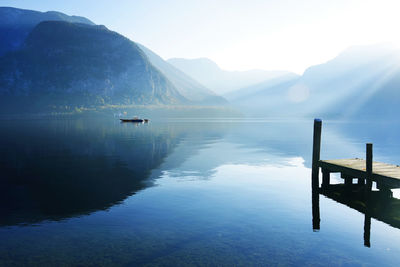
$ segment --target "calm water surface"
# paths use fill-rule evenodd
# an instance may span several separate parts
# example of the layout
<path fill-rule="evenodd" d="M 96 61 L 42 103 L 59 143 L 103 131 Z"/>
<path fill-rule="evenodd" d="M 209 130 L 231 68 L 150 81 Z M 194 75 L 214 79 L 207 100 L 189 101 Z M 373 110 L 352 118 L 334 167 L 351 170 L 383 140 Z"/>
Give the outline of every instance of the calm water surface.
<path fill-rule="evenodd" d="M 324 196 L 319 197 L 320 219 L 320 231 L 313 231 L 311 185 L 310 181 L 311 169 L 312 121 L 247 120 L 223 119 L 171 119 L 167 121 L 153 121 L 148 124 L 123 124 L 111 119 L 39 119 L 33 120 L 0 121 L 0 266 L 58 266 L 69 265 L 82 266 L 137 265 L 166 266 L 198 265 L 217 266 L 264 266 L 268 265 L 373 266 L 379 265 L 396 266 L 400 265 L 400 230 L 376 219 L 371 220 L 371 247 L 364 247 L 364 214 Z M 365 157 L 365 142 L 374 142 L 374 160 L 400 164 L 400 140 L 392 123 L 359 123 L 324 121 L 321 158 Z"/>

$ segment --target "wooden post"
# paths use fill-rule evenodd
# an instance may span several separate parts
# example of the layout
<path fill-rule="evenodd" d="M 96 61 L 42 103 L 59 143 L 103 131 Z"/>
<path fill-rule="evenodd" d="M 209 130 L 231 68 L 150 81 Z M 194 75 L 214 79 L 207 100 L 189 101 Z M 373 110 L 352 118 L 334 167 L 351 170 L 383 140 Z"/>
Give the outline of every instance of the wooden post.
<path fill-rule="evenodd" d="M 366 199 L 368 198 L 372 189 L 372 181 L 373 155 L 373 148 L 372 143 L 367 143 L 366 146 L 366 180 L 365 193 Z"/>
<path fill-rule="evenodd" d="M 312 188 L 314 189 L 318 189 L 319 185 L 319 167 L 320 153 L 321 139 L 321 135 L 322 121 L 319 119 L 314 119 L 314 123 L 313 144 L 312 165 Z"/>
<path fill-rule="evenodd" d="M 320 229 L 320 214 L 319 197 L 319 193 L 317 188 L 313 188 L 312 191 L 312 219 L 313 231 L 319 231 Z"/>
<path fill-rule="evenodd" d="M 372 182 L 373 160 L 373 147 L 372 143 L 367 143 L 366 146 L 366 173 L 365 198 L 365 202 L 366 206 L 365 209 L 364 230 L 364 244 L 366 247 L 370 247 L 370 230 L 371 226 L 370 205 L 370 194 L 372 190 Z"/>
<path fill-rule="evenodd" d="M 330 171 L 326 169 L 322 169 L 322 188 L 327 188 L 329 186 L 330 182 Z"/>
<path fill-rule="evenodd" d="M 344 184 L 349 187 L 352 185 L 353 176 L 348 175 L 344 173 L 341 173 L 341 178 L 345 179 L 344 180 Z"/>
<path fill-rule="evenodd" d="M 369 208 L 368 204 L 367 204 L 365 212 L 364 225 L 364 246 L 369 247 L 371 246 L 370 241 L 371 223 L 371 217 Z M 369 202 L 368 200 L 367 203 Z"/>
<path fill-rule="evenodd" d="M 381 196 L 382 194 L 384 198 L 392 198 L 393 196 L 393 191 L 392 193 L 391 188 L 385 185 L 381 185 L 379 189 L 381 194 Z"/>
<path fill-rule="evenodd" d="M 351 177 L 346 177 L 344 178 L 345 182 L 346 187 L 347 186 L 351 186 L 352 184 L 352 182 L 353 178 Z"/>

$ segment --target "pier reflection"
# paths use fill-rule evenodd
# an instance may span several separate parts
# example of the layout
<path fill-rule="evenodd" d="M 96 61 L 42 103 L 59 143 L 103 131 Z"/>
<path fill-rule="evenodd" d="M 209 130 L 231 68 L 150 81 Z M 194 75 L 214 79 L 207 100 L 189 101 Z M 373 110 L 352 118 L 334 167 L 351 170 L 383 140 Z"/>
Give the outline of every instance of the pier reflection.
<path fill-rule="evenodd" d="M 322 195 L 335 201 L 358 211 L 364 214 L 364 244 L 367 248 L 371 246 L 370 240 L 371 222 L 371 217 L 385 223 L 393 227 L 400 229 L 400 199 L 389 197 L 381 192 L 377 191 L 372 191 L 367 199 L 365 198 L 364 187 L 356 184 L 353 185 L 337 184 L 335 185 L 329 185 L 322 188 L 316 187 L 312 187 L 312 214 L 313 230 L 316 231 L 320 230 L 320 209 L 319 196 Z"/>

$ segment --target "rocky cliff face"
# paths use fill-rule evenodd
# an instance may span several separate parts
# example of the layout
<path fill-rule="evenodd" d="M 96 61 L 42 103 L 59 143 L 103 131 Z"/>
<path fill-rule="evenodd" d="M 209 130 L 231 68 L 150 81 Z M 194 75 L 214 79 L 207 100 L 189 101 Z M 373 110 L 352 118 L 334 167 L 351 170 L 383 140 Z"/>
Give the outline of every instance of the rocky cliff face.
<path fill-rule="evenodd" d="M 59 104 L 80 105 L 115 104 L 180 104 L 188 102 L 164 75 L 150 63 L 145 55 L 135 43 L 115 32 L 109 31 L 105 26 L 97 26 L 79 23 L 72 23 L 60 21 L 45 21 L 37 25 L 31 32 L 19 50 L 8 53 L 0 59 L 0 93 L 2 99 L 11 98 L 21 98 L 28 102 L 35 101 L 35 105 L 55 105 Z"/>

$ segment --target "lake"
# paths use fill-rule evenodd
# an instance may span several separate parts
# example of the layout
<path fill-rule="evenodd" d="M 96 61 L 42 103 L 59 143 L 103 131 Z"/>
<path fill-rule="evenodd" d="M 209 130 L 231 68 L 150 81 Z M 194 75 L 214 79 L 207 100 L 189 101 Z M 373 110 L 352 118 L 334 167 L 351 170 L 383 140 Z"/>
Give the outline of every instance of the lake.
<path fill-rule="evenodd" d="M 371 219 L 370 247 L 364 245 L 364 213 L 321 195 L 319 197 L 320 229 L 313 229 L 313 214 L 311 186 L 312 120 L 245 119 L 182 119 L 154 120 L 147 124 L 120 123 L 118 119 L 82 118 L 54 118 L 50 119 L 33 119 L 1 120 L 0 132 L 0 266 L 61 266 L 65 265 L 84 266 L 254 266 L 281 265 L 358 266 L 397 266 L 400 262 L 400 229 L 376 219 Z M 365 158 L 365 142 L 374 142 L 374 160 L 400 164 L 400 142 L 397 124 L 390 122 L 373 122 L 323 121 L 321 158 Z M 342 182 L 338 175 L 332 177 L 333 182 Z M 400 196 L 398 190 L 393 190 L 395 198 Z"/>

